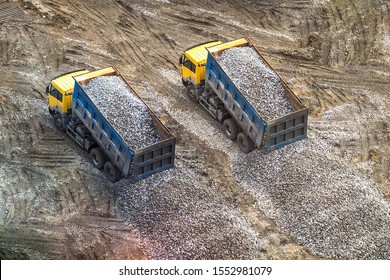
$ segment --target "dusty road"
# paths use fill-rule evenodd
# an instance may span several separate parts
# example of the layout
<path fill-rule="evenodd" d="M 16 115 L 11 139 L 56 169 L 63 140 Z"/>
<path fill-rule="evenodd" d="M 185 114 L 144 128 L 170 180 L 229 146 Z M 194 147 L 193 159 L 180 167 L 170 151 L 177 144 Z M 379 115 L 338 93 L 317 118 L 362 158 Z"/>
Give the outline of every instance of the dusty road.
<path fill-rule="evenodd" d="M 388 96 L 390 55 L 389 4 L 384 0 L 249 1 L 97 0 L 38 0 L 0 1 L 0 259 L 7 259 L 276 259 L 347 258 L 390 259 L 390 233 L 390 100 Z M 115 65 L 128 81 L 158 114 L 178 140 L 176 168 L 131 185 L 124 180 L 116 184 L 109 183 L 102 173 L 93 168 L 88 156 L 67 137 L 55 129 L 46 108 L 45 83 L 55 74 L 79 68 L 95 69 Z M 185 48 L 196 43 L 216 39 L 224 41 L 244 37 L 250 38 L 308 108 L 310 113 L 308 139 L 265 156 L 258 151 L 246 157 L 224 136 L 220 125 L 186 97 L 180 81 L 178 57 Z"/>

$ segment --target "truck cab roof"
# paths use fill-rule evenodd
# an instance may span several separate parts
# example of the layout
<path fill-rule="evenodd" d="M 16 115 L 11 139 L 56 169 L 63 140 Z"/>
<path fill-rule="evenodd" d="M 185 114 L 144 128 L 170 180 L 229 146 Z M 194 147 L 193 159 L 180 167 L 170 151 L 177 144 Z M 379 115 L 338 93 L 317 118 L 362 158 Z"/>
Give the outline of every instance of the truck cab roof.
<path fill-rule="evenodd" d="M 74 81 L 73 77 L 79 75 L 84 74 L 90 72 L 87 70 L 79 70 L 71 72 L 70 72 L 54 77 L 51 82 L 54 87 L 60 92 L 63 94 L 70 94 L 73 92 L 74 86 Z"/>
<path fill-rule="evenodd" d="M 220 41 L 211 41 L 213 42 L 208 42 L 193 46 L 193 47 L 188 48 L 185 52 L 186 57 L 188 57 L 191 61 L 197 65 L 206 63 L 208 53 L 206 48 L 209 47 L 217 45 L 223 43 Z"/>

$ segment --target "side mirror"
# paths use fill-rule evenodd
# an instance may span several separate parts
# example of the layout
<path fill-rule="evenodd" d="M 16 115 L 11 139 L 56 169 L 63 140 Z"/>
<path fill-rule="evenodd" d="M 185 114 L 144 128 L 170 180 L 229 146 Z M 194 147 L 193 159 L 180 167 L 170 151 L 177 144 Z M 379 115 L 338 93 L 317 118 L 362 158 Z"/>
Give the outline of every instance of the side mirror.
<path fill-rule="evenodd" d="M 46 93 L 49 94 L 50 93 L 51 83 L 50 81 L 48 84 L 47 82 L 46 89 Z"/>
<path fill-rule="evenodd" d="M 181 57 L 180 55 L 179 61 L 179 65 L 182 65 L 183 63 L 184 53 Z"/>

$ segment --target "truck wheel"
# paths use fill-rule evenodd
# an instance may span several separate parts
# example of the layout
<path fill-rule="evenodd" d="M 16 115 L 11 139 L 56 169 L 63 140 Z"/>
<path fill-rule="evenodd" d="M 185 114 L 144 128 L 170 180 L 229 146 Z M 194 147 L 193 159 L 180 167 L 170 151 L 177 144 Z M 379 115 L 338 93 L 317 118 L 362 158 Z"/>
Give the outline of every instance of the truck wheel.
<path fill-rule="evenodd" d="M 114 183 L 118 181 L 121 177 L 121 173 L 119 169 L 110 161 L 107 161 L 104 165 L 104 169 L 106 176 L 110 181 Z"/>
<path fill-rule="evenodd" d="M 195 89 L 193 85 L 188 85 L 186 88 L 186 92 L 189 98 L 193 101 L 197 102 L 198 100 L 198 99 Z"/>
<path fill-rule="evenodd" d="M 253 150 L 254 150 L 254 144 L 252 140 L 242 132 L 240 132 L 239 134 L 238 132 L 237 141 L 238 145 L 241 151 L 247 154 Z"/>
<path fill-rule="evenodd" d="M 61 131 L 63 131 L 64 133 L 65 129 L 64 124 L 62 118 L 59 114 L 55 114 L 53 120 L 55 127 Z"/>
<path fill-rule="evenodd" d="M 225 134 L 229 139 L 234 140 L 236 139 L 238 134 L 239 130 L 235 121 L 231 118 L 227 119 L 223 122 L 223 124 Z"/>
<path fill-rule="evenodd" d="M 91 149 L 90 154 L 92 157 L 92 163 L 94 166 L 95 167 L 100 170 L 104 167 L 106 161 L 105 156 L 101 149 L 98 147 Z"/>

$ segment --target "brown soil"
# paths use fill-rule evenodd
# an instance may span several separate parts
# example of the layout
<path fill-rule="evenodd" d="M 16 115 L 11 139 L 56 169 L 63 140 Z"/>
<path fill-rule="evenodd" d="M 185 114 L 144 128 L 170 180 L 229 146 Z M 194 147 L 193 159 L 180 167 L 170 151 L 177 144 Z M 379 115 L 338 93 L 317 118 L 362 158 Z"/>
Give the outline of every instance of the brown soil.
<path fill-rule="evenodd" d="M 334 127 L 349 137 L 338 137 L 329 134 L 325 139 L 339 149 L 341 157 L 349 161 L 351 165 L 365 165 L 379 191 L 389 200 L 390 196 L 390 110 L 390 101 L 388 97 L 390 54 L 389 19 L 389 5 L 386 0 L 370 1 L 335 0 L 299 1 L 227 1 L 194 1 L 88 0 L 84 1 L 68 0 L 0 0 L 0 259 L 152 259 L 146 235 L 118 204 L 121 195 L 102 173 L 93 168 L 88 156 L 65 135 L 55 129 L 46 107 L 45 85 L 52 76 L 74 69 L 85 68 L 92 70 L 115 65 L 126 79 L 158 114 L 178 140 L 177 161 L 180 165 L 194 170 L 197 175 L 208 183 L 204 188 L 215 187 L 215 195 L 230 208 L 236 210 L 265 244 L 257 257 L 268 259 L 311 259 L 320 258 L 294 239 L 274 220 L 256 206 L 256 199 L 233 177 L 225 141 L 221 150 L 218 143 L 206 142 L 208 126 L 222 133 L 220 125 L 186 97 L 180 83 L 178 58 L 184 49 L 196 43 L 217 39 L 224 41 L 246 36 L 253 42 L 309 109 L 311 120 L 320 121 L 330 112 L 344 107 L 343 115 L 332 115 Z M 207 124 L 202 134 L 193 128 L 199 115 Z M 316 133 L 324 127 L 310 127 Z M 357 110 L 348 111 L 349 105 Z"/>

